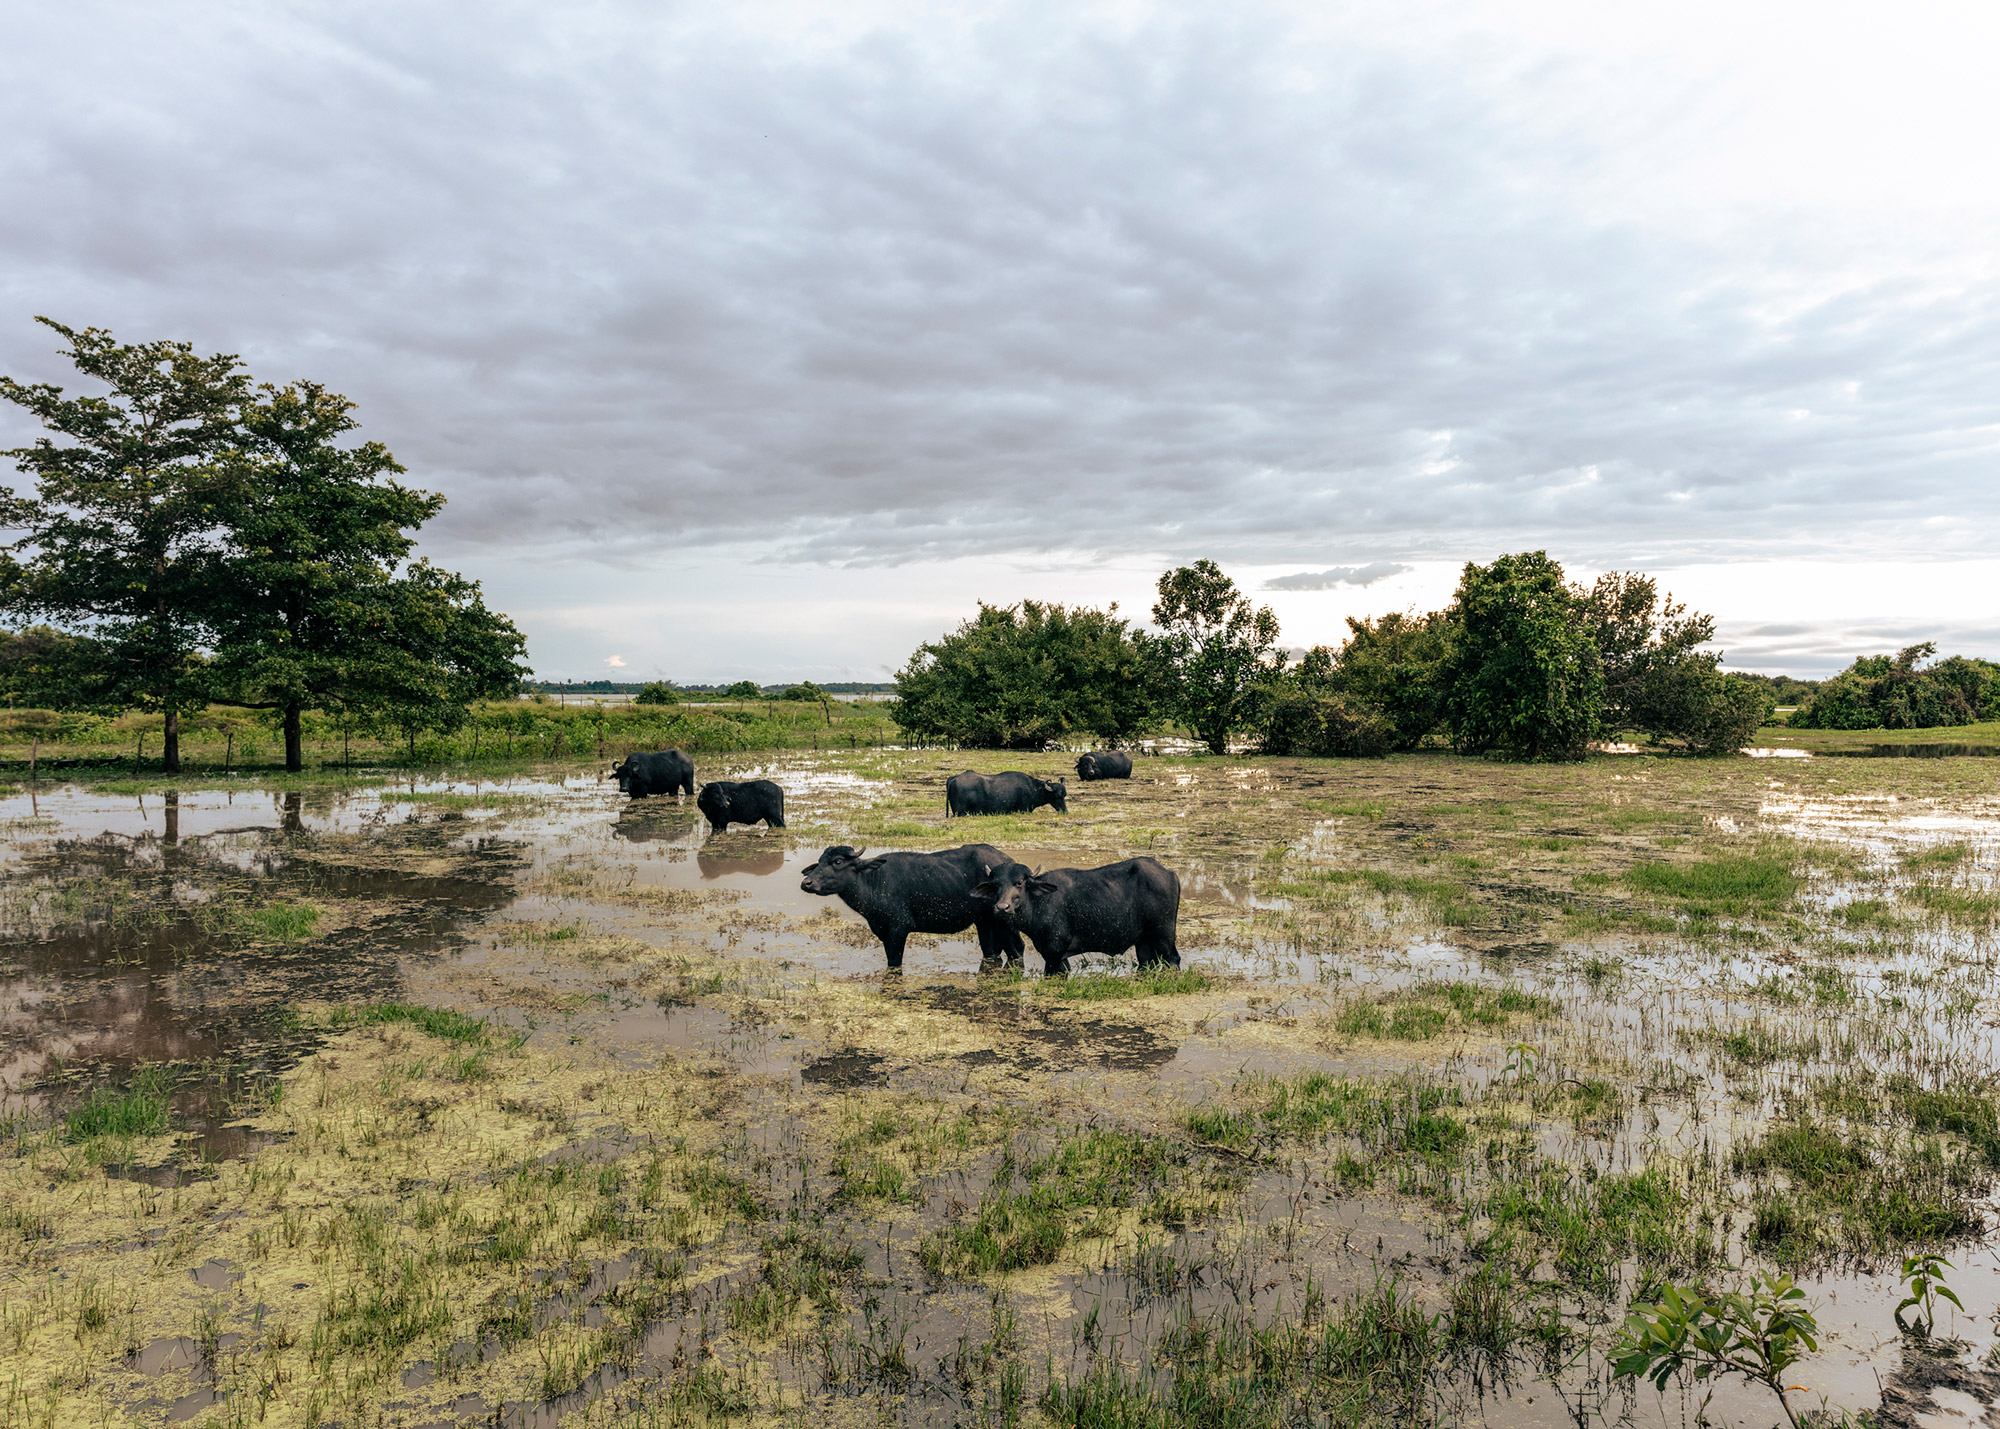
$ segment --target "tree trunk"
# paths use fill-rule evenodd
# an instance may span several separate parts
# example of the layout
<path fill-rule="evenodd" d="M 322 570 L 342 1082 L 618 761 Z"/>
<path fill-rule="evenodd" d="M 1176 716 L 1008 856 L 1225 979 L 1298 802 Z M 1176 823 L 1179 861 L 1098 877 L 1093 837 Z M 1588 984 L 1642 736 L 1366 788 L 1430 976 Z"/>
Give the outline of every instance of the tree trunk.
<path fill-rule="evenodd" d="M 164 735 L 163 772 L 173 774 L 181 772 L 179 753 L 180 725 L 178 711 L 169 709 L 164 716 Z"/>
<path fill-rule="evenodd" d="M 302 772 L 303 764 L 301 730 L 301 709 L 298 701 L 294 700 L 286 704 L 284 714 L 284 726 L 287 772 L 295 773 Z"/>

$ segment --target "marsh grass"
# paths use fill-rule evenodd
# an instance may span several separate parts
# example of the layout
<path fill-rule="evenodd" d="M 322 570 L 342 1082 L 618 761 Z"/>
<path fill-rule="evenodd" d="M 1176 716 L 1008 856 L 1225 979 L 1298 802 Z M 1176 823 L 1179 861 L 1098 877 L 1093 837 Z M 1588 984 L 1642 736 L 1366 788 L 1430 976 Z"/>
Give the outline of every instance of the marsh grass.
<path fill-rule="evenodd" d="M 1193 1424 L 1225 1429 L 1274 1429 L 1308 1423 L 1369 1425 L 1425 1422 L 1432 1377 L 1458 1353 L 1474 1348 L 1476 1336 L 1511 1338 L 1487 1316 L 1460 1318 L 1431 1311 L 1412 1290 L 1390 1274 L 1328 1310 L 1322 1295 L 1309 1296 L 1298 1314 L 1261 1318 L 1250 1305 L 1202 1313 L 1187 1305 L 1176 1312 L 1159 1338 L 1158 1364 L 1134 1370 L 1114 1357 L 1096 1358 L 1080 1376 L 1055 1378 L 1038 1401 L 1046 1423 L 1063 1429 L 1176 1429 Z"/>
<path fill-rule="evenodd" d="M 123 1090 L 102 1086 L 91 1089 L 79 1106 L 64 1117 L 64 1132 L 74 1142 L 110 1137 L 131 1138 L 156 1135 L 167 1130 L 169 1119 L 167 1074 L 160 1067 L 142 1067 L 136 1070 Z"/>
<path fill-rule="evenodd" d="M 970 1219 L 926 1233 L 918 1248 L 919 1263 L 934 1277 L 975 1278 L 1054 1263 L 1074 1241 L 1104 1234 L 1098 1222 L 1115 1222 L 1120 1209 L 1139 1206 L 1142 1220 L 1164 1221 L 1184 1204 L 1181 1198 L 1155 1196 L 1169 1172 L 1187 1168 L 1189 1152 L 1169 1141 L 1121 1129 L 1095 1128 L 1061 1137 L 1054 1147 L 1016 1173 L 1014 1156 L 1006 1157 Z"/>
<path fill-rule="evenodd" d="M 1775 912 L 1789 905 L 1800 887 L 1791 859 L 1770 853 L 1744 853 L 1685 862 L 1655 861 L 1637 863 L 1624 872 L 1624 881 L 1637 892 L 1676 903 L 1682 912 L 1695 917 L 1737 917 Z"/>
<path fill-rule="evenodd" d="M 1129 788 L 1072 788 L 1071 814 L 944 826 L 935 783 L 966 757 L 913 749 L 822 762 L 893 785 L 815 806 L 832 843 L 893 827 L 928 845 L 966 837 L 1056 843 L 1105 861 L 1146 850 L 1257 890 L 1257 909 L 1190 902 L 1191 946 L 1318 951 L 1325 981 L 1268 990 L 1206 971 L 1025 981 L 957 974 L 896 989 L 708 949 L 751 920 L 835 944 L 823 921 L 617 892 L 647 849 L 578 852 L 565 824 L 548 878 L 520 890 L 616 906 L 540 924 L 490 923 L 508 1005 L 539 1010 L 698 1003 L 728 1019 L 728 1046 L 598 1047 L 584 1022 L 558 1052 L 432 1002 L 492 1006 L 481 967 L 410 968 L 408 1000 L 304 1017 L 317 1053 L 242 1108 L 269 1145 L 165 1190 L 104 1177 L 94 1148 L 121 1143 L 46 1119 L 10 1121 L 0 1145 L 0 1330 L 42 1425 L 81 1427 L 180 1384 L 140 1380 L 116 1356 L 162 1335 L 213 1347 L 218 1422 L 442 1420 L 471 1392 L 510 1416 L 577 1412 L 594 1423 L 909 1422 L 1264 1425 L 1501 1422 L 1471 1391 L 1534 1370 L 1575 1391 L 1629 1298 L 1663 1282 L 1706 1283 L 1737 1262 L 1839 1265 L 1967 1236 L 2000 1168 L 2000 1127 L 1982 1053 L 1993 945 L 1977 906 L 1986 873 L 1972 853 L 1904 866 L 1759 828 L 1759 800 L 1782 779 L 1805 796 L 1990 794 L 1996 769 L 1764 769 L 1658 759 L 1523 770 L 1426 754 L 1367 762 L 1146 760 Z M 1094 1027 L 1193 1037 L 1206 1054 L 1345 1069 L 1238 1079 L 1190 1106 L 1174 1080 L 1102 1073 L 1071 1033 Z M 190 916 L 148 886 L 46 889 L 11 927 L 48 927 L 58 903 L 135 931 Z M 779 1087 L 745 1065 L 851 1047 L 885 1058 L 887 1084 Z M 1346 975 L 1406 977 L 1414 940 L 1453 944 L 1491 971 L 1357 998 Z M 209 901 L 309 901 L 327 910 L 313 937 L 353 924 L 328 892 L 213 879 Z M 1355 1212 L 1421 1226 L 1425 1247 L 1399 1272 Z M 213 1255 L 242 1267 L 258 1298 L 200 1290 L 188 1272 Z M 383 834 L 380 866 L 447 841 L 431 818 Z M 676 923 L 611 948 L 622 918 Z M 329 857 L 310 835 L 283 841 L 285 858 Z M 993 756 L 1050 775 L 1066 758 Z M 1075 1298 L 1104 1289 L 1102 1322 Z"/>
<path fill-rule="evenodd" d="M 405 1024 L 442 1041 L 483 1046 L 492 1040 L 487 1019 L 475 1018 L 454 1010 L 399 1002 L 384 1002 L 335 1009 L 330 1018 L 333 1027 L 373 1027 L 391 1024 Z"/>
<path fill-rule="evenodd" d="M 1733 1149 L 1730 1167 L 1759 1185 L 1750 1242 L 1782 1267 L 1810 1267 L 1842 1256 L 1859 1258 L 1898 1253 L 1913 1247 L 1943 1244 L 1981 1233 L 1985 1225 L 1976 1205 L 1995 1180 L 1984 1145 L 1968 1148 L 1957 1138 L 1901 1134 L 1890 1128 L 1849 1129 L 1803 1115 Z"/>
<path fill-rule="evenodd" d="M 1043 978 L 1030 983 L 1037 995 L 1065 1001 L 1100 1001 L 1194 994 L 1209 991 L 1221 985 L 1220 978 L 1197 967 L 1174 967 L 1155 965 L 1125 975 L 1096 971 L 1073 974 L 1065 978 Z"/>
<path fill-rule="evenodd" d="M 1493 1030 L 1507 1027 L 1518 1017 L 1546 1018 L 1556 1015 L 1561 1008 L 1553 999 L 1515 987 L 1490 988 L 1463 981 L 1433 981 L 1380 1000 L 1354 1000 L 1345 1004 L 1332 1018 L 1332 1029 L 1344 1035 L 1411 1041 L 1429 1040 L 1450 1031 L 1476 1029 Z"/>

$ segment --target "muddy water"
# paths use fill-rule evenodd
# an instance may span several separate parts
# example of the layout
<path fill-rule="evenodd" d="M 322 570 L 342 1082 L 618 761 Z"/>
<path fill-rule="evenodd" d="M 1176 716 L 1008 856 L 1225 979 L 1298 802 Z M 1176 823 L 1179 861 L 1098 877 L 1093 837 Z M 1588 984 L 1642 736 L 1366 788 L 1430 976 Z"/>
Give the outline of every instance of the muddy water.
<path fill-rule="evenodd" d="M 1985 955 L 1979 935 L 1947 927 L 1904 942 L 1887 956 L 1845 953 L 1857 1006 L 1774 1008 L 1756 986 L 1795 971 L 1797 950 L 1773 941 L 1730 947 L 1614 936 L 1493 944 L 1445 931 L 1407 937 L 1383 922 L 1367 956 L 1305 945 L 1275 927 L 1292 906 L 1261 891 L 1256 867 L 1209 853 L 1162 853 L 1182 873 L 1187 960 L 1238 976 L 1190 1028 L 1024 997 L 977 977 L 972 937 L 916 939 L 891 1001 L 979 1028 L 983 1045 L 941 1059 L 926 1049 L 851 1046 L 836 1033 L 744 1017 L 636 985 L 617 965 L 550 956 L 550 929 L 742 961 L 779 987 L 880 982 L 881 952 L 848 909 L 802 892 L 798 876 L 826 842 L 857 842 L 840 822 L 886 786 L 840 770 L 787 762 L 729 771 L 786 783 L 794 831 L 708 831 L 687 801 L 622 801 L 601 781 L 438 782 L 281 795 L 218 788 L 122 798 L 57 787 L 3 801 L 6 941 L 0 944 L 0 1082 L 12 1113 L 61 1109 L 78 1086 L 147 1062 L 177 1069 L 176 1113 L 200 1143 L 189 1159 L 254 1153 L 256 1139 L 228 1126 L 230 1084 L 285 1066 L 310 1043 L 286 1029 L 293 1003 L 419 999 L 496 1017 L 544 1049 L 589 1045 L 632 1067 L 701 1058 L 811 1109 L 868 1089 L 918 1091 L 996 1071 L 1088 1083 L 1094 1105 L 1178 1105 L 1224 1094 L 1246 1075 L 1328 1070 L 1374 1078 L 1411 1070 L 1485 1088 L 1506 1075 L 1494 1039 L 1415 1047 L 1300 1035 L 1352 997 L 1384 996 L 1432 981 L 1507 982 L 1561 998 L 1569 1027 L 1537 1039 L 1546 1075 L 1587 1074 L 1606 1058 L 1635 1073 L 1671 1061 L 1692 1077 L 1687 1106 L 1630 1106 L 1600 1133 L 1545 1128 L 1543 1149 L 1604 1170 L 1627 1169 L 1651 1147 L 1679 1154 L 1756 1131 L 1820 1061 L 1750 1077 L 1713 1051 L 1676 1038 L 1751 1017 L 1868 1037 L 1884 997 L 1903 1002 L 1900 1047 L 1883 1046 L 1881 1071 L 1942 1057 L 2000 1060 L 1991 1023 L 1970 1025 L 1953 992 L 1911 980 Z M 1308 1264 L 1340 1290 L 1388 1269 L 1439 1295 L 1455 1241 L 1405 1204 L 1302 1188 L 1260 1171 L 1244 1201 L 1268 1250 L 1251 1254 L 1213 1226 L 1187 1231 L 1178 1250 L 1201 1270 L 1189 1300 L 1206 1310 L 1244 1302 Z M 1800 794 L 1774 788 L 1752 810 L 1716 816 L 1717 834 L 1748 839 L 1769 831 L 1843 842 L 1878 867 L 1944 844 L 1967 843 L 1966 872 L 1986 877 L 1996 865 L 1995 811 L 1984 804 Z M 1887 1319 L 1899 1291 L 1892 1277 L 1856 1272 L 1811 1280 L 1826 1339 L 1797 1374 L 1842 1407 L 1868 1407 L 1901 1354 Z M 1138 1347 L 1159 1331 L 1163 1309 L 1107 1248 L 1103 1268 L 1035 1282 L 1046 1316 L 1029 1342 L 1035 1356 L 1079 1368 L 1094 1349 L 1076 1337 L 1086 1317 L 1098 1342 Z M 1521 1371 L 1466 1415 L 1493 1423 L 1572 1424 L 1587 1384 Z M 885 1283 L 902 1287 L 919 1342 L 947 1340 L 965 1309 L 948 1296 L 921 1299 L 908 1246 L 891 1245 L 869 1264 Z M 216 924 L 214 908 L 313 902 L 334 926 L 289 942 Z M 1956 1283 L 1975 1312 L 1953 1330 L 1983 1356 L 2000 1285 L 1986 1259 L 1960 1254 Z M 1317 824 L 1290 847 L 1307 866 L 1347 866 L 1362 842 L 1345 820 Z M 1162 771 L 1173 789 L 1199 789 L 1208 778 L 1249 799 L 1275 786 L 1269 768 Z M 1037 866 L 1090 866 L 1112 855 L 1052 839 L 1008 848 Z M 699 1308 L 651 1332 L 640 1362 L 669 1365 L 687 1333 L 707 1332 Z M 1807 901 L 1829 909 L 1854 896 L 1846 878 L 1815 879 Z M 1578 960 L 1609 955 L 1621 966 L 1607 981 L 1580 978 Z M 1728 1389 L 1716 1408 L 1746 1418 L 1769 1407 Z M 697 895 L 684 913 L 653 894 Z M 1285 1315 L 1283 1288 L 1256 1303 Z M 186 1355 L 169 1339 L 159 1373 Z M 978 1199 L 978 1178 L 957 1186 L 960 1201 Z M 1639 1417 L 1676 1418 L 1646 1398 Z"/>

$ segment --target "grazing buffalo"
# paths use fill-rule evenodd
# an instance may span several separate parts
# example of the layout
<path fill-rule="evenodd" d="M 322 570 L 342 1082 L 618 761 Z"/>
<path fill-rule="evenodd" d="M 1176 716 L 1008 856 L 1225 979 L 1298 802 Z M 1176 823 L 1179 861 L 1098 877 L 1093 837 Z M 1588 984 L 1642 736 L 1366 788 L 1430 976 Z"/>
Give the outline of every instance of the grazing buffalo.
<path fill-rule="evenodd" d="M 883 945 L 889 970 L 901 969 L 907 938 L 913 932 L 948 934 L 976 928 L 984 965 L 998 964 L 1004 957 L 1020 962 L 1024 952 L 1021 936 L 995 918 L 991 898 L 980 898 L 974 890 L 1010 861 L 1004 853 L 990 845 L 976 844 L 934 853 L 892 852 L 865 859 L 847 845 L 828 848 L 802 873 L 802 890 L 820 896 L 837 896 L 864 919 Z"/>
<path fill-rule="evenodd" d="M 690 758 L 678 749 L 649 753 L 631 752 L 623 762 L 613 765 L 609 777 L 617 780 L 621 790 L 633 798 L 680 793 L 695 794 L 694 767 Z"/>
<path fill-rule="evenodd" d="M 744 782 L 714 781 L 703 785 L 697 799 L 697 806 L 716 832 L 722 832 L 732 823 L 753 824 L 762 819 L 773 829 L 784 829 L 784 793 L 780 786 L 768 779 Z"/>
<path fill-rule="evenodd" d="M 1118 752 L 1090 752 L 1079 757 L 1076 768 L 1082 781 L 1109 779 L 1129 779 L 1133 770 L 1130 755 Z"/>
<path fill-rule="evenodd" d="M 1179 965 L 1176 930 L 1181 888 L 1177 876 L 1151 857 L 1140 857 L 1090 870 L 1062 869 L 1033 873 L 1024 865 L 1012 862 L 998 869 L 975 891 L 990 904 L 995 917 L 1018 934 L 1026 934 L 1041 954 L 1048 974 L 1067 973 L 1069 957 L 1090 951 L 1116 955 L 1136 946 L 1139 966 Z"/>
<path fill-rule="evenodd" d="M 987 777 L 969 770 L 946 780 L 947 816 L 988 815 L 1032 812 L 1043 804 L 1051 805 L 1060 813 L 1066 812 L 1066 780 L 1046 781 L 1016 770 Z"/>

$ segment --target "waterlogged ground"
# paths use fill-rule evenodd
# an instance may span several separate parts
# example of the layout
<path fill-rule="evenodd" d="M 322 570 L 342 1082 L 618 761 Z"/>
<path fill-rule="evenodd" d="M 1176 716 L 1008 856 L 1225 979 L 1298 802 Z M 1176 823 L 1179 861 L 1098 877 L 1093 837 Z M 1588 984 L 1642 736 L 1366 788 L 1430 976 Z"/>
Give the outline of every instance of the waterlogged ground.
<path fill-rule="evenodd" d="M 595 770 L 303 788 L 39 785 L 0 803 L 0 1426 L 188 1422 L 1105 1425 L 1697 1423 L 1707 1386 L 1660 1395 L 1611 1376 L 1605 1353 L 1629 1303 L 1671 1284 L 1731 1290 L 1752 1270 L 1793 1273 L 1816 1307 L 1819 1348 L 1787 1373 L 1794 1413 L 1896 1424 L 1977 1422 L 1996 1397 L 1994 1207 L 2000 762 L 1976 759 L 1672 761 L 1609 756 L 1580 767 L 1517 768 L 1437 756 L 1364 763 L 1146 757 L 1131 782 L 1071 787 L 1070 813 L 944 824 L 941 778 L 965 766 L 1057 772 L 1056 758 L 870 751 L 748 759 L 700 772 L 783 782 L 793 829 L 708 835 L 689 803 L 620 800 Z M 978 838 L 1045 867 L 1154 854 L 1182 876 L 1181 974 L 1138 978 L 1124 959 L 1066 981 L 980 973 L 971 937 L 915 939 L 899 979 L 851 913 L 800 891 L 797 873 L 828 843 L 931 849 Z M 1897 1332 L 1903 1257 L 1941 1248 L 1964 1313 L 1945 1305 L 1929 1340 Z M 1784 1416 L 1769 1390 L 1728 1383 L 1705 1406 L 1713 1423 L 1772 1424 Z"/>

